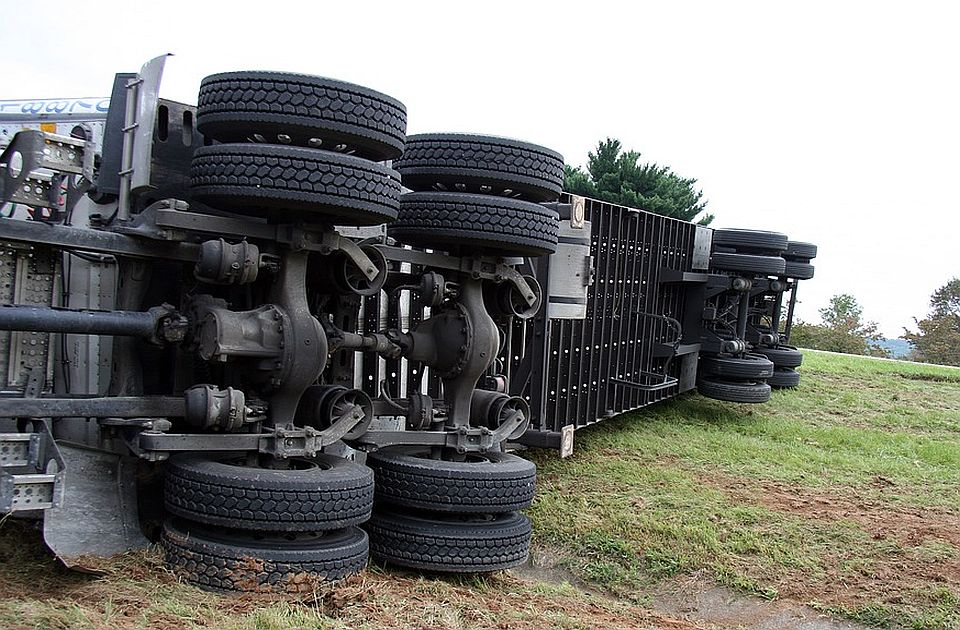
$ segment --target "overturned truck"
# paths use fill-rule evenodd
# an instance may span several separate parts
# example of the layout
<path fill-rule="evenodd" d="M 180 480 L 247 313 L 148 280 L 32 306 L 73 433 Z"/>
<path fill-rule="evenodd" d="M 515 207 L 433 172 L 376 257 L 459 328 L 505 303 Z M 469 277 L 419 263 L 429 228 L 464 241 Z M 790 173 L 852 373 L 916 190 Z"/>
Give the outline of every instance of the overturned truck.
<path fill-rule="evenodd" d="M 135 73 L 117 75 L 111 97 L 98 115 L 33 108 L 0 110 L 6 145 L 0 159 L 0 273 L 4 275 L 0 323 L 0 512 L 42 519 L 46 543 L 70 567 L 158 540 L 170 564 L 201 587 L 224 590 L 295 589 L 304 574 L 335 580 L 363 569 L 369 554 L 384 563 L 431 571 L 479 572 L 516 566 L 527 558 L 532 526 L 521 512 L 534 498 L 535 466 L 514 452 L 533 445 L 572 453 L 575 429 L 694 390 L 725 401 L 765 402 L 772 386 L 797 386 L 800 353 L 788 345 L 797 280 L 811 277 L 816 248 L 767 231 L 720 230 L 562 193 L 563 159 L 550 149 L 505 138 L 456 134 L 406 135 L 406 112 L 400 101 L 366 88 L 318 77 L 268 72 L 232 72 L 204 78 L 196 107 L 159 98 L 162 56 Z"/>

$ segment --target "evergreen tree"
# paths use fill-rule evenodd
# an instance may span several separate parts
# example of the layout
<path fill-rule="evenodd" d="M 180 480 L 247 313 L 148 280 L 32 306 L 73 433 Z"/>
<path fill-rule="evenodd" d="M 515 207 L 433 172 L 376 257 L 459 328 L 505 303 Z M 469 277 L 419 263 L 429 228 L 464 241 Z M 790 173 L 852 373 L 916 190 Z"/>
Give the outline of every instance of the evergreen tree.
<path fill-rule="evenodd" d="M 585 171 L 578 167 L 565 166 L 565 191 L 688 221 L 693 220 L 704 211 L 707 203 L 702 197 L 702 192 L 695 188 L 696 179 L 681 178 L 668 167 L 652 163 L 640 163 L 641 153 L 634 151 L 623 151 L 619 140 L 609 138 L 599 143 L 595 152 L 588 152 L 588 163 Z M 704 214 L 698 222 L 703 225 L 709 224 L 715 217 L 711 214 Z"/>

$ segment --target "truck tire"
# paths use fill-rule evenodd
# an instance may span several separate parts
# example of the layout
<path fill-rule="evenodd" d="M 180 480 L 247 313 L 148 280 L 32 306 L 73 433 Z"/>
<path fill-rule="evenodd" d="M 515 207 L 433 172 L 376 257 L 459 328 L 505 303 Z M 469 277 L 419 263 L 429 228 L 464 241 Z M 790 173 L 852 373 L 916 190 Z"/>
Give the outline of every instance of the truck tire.
<path fill-rule="evenodd" d="M 266 208 L 277 211 L 274 216 L 288 222 L 304 220 L 331 220 L 343 225 L 374 225 L 395 219 L 398 211 L 400 192 L 399 175 L 388 167 L 352 156 L 295 147 L 248 144 L 224 144 L 197 148 L 194 154 L 190 171 L 192 196 L 220 209 L 261 216 Z"/>
<path fill-rule="evenodd" d="M 525 509 L 531 505 L 535 491 L 536 469 L 532 462 L 511 454 L 494 452 L 469 454 L 464 462 L 430 459 L 430 447 L 405 446 L 382 449 L 369 454 L 366 463 L 374 470 L 376 482 L 375 500 L 396 506 L 435 511 L 464 513 L 471 512 L 499 513 Z"/>
<path fill-rule="evenodd" d="M 404 186 L 415 191 L 429 191 L 436 190 L 505 196 L 534 202 L 555 201 L 562 190 L 564 161 L 561 155 L 544 147 L 512 139 L 464 134 L 421 134 L 407 137 L 404 153 L 393 165 L 401 174 Z"/>
<path fill-rule="evenodd" d="M 435 192 L 414 192 L 401 195 L 398 219 L 388 227 L 388 234 L 402 243 L 433 249 L 474 250 L 508 256 L 539 256 L 553 253 L 556 249 L 559 225 L 557 212 L 535 203 L 487 195 Z"/>
<path fill-rule="evenodd" d="M 765 380 L 774 374 L 774 364 L 766 356 L 749 353 L 741 357 L 725 356 L 705 356 L 700 358 L 700 366 L 702 373 L 725 379 Z"/>
<path fill-rule="evenodd" d="M 767 231 L 738 229 L 714 229 L 713 234 L 713 246 L 733 247 L 738 251 L 781 252 L 787 249 L 788 243 L 788 236 L 780 233 Z"/>
<path fill-rule="evenodd" d="M 269 144 L 284 144 L 353 153 L 357 156 L 376 161 L 395 159 L 403 152 L 407 118 L 405 105 L 393 98 L 365 87 L 322 77 L 290 73 L 246 71 L 215 74 L 202 79 L 198 97 L 197 128 L 203 134 L 220 142 L 261 142 Z"/>
<path fill-rule="evenodd" d="M 783 256 L 788 259 L 799 261 L 807 262 L 817 256 L 817 246 L 810 243 L 789 241 Z"/>
<path fill-rule="evenodd" d="M 378 510 L 366 526 L 370 536 L 370 551 L 373 558 L 385 564 L 438 572 L 473 573 L 502 570 L 522 564 L 528 558 L 531 534 L 531 523 L 527 517 L 516 512 L 487 515 L 402 514 L 397 512 Z"/>
<path fill-rule="evenodd" d="M 812 279 L 814 276 L 814 266 L 810 264 L 801 262 L 794 262 L 789 260 L 785 262 L 785 270 L 783 276 L 787 278 L 792 278 L 802 280 Z"/>
<path fill-rule="evenodd" d="M 772 376 L 767 381 L 770 386 L 774 388 L 794 388 L 798 386 L 800 382 L 800 373 L 792 368 L 777 368 Z"/>
<path fill-rule="evenodd" d="M 166 466 L 164 496 L 167 512 L 198 523 L 266 532 L 320 531 L 338 529 L 361 523 L 369 518 L 373 506 L 374 484 L 373 472 L 368 468 L 339 457 L 321 454 L 312 459 L 294 460 L 297 469 L 278 470 L 243 466 L 244 458 L 233 454 L 213 456 L 192 454 L 172 456 Z"/>
<path fill-rule="evenodd" d="M 715 270 L 741 272 L 753 274 L 782 276 L 785 269 L 785 262 L 783 258 L 775 256 L 766 256 L 747 254 L 720 252 L 712 252 L 710 260 L 710 268 Z"/>
<path fill-rule="evenodd" d="M 803 357 L 802 353 L 795 348 L 782 345 L 776 348 L 759 346 L 754 349 L 754 352 L 764 355 L 773 362 L 776 368 L 794 368 L 799 367 L 802 363 Z"/>
<path fill-rule="evenodd" d="M 165 553 L 167 564 L 191 583 L 206 590 L 253 592 L 313 592 L 314 580 L 304 580 L 304 576 L 333 581 L 361 572 L 366 565 L 369 549 L 368 536 L 363 530 L 353 527 L 320 534 L 310 533 L 277 535 L 240 532 L 188 523 L 178 519 L 170 519 L 164 525 L 160 544 Z"/>
<path fill-rule="evenodd" d="M 734 382 L 704 378 L 699 378 L 697 382 L 697 389 L 700 394 L 706 397 L 724 401 L 744 403 L 763 403 L 769 401 L 771 394 L 771 388 L 767 383 L 750 381 Z"/>

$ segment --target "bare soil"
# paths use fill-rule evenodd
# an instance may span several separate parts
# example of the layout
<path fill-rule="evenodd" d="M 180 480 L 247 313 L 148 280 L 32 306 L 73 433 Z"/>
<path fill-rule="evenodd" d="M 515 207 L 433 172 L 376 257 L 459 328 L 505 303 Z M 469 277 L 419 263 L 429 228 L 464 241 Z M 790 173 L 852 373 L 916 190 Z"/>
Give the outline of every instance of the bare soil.
<path fill-rule="evenodd" d="M 649 603 L 651 609 L 671 622 L 689 624 L 672 626 L 709 629 L 725 629 L 744 628 L 759 630 L 863 630 L 863 626 L 849 622 L 836 620 L 808 606 L 787 600 L 767 601 L 743 595 L 723 586 L 718 586 L 707 575 L 693 575 L 679 579 L 667 580 L 636 596 Z M 561 566 L 563 555 L 550 549 L 534 548 L 528 563 L 510 572 L 525 580 L 558 584 L 567 583 L 589 594 L 614 599 L 614 595 L 580 580 L 572 573 Z"/>
<path fill-rule="evenodd" d="M 831 590 L 824 592 L 824 578 L 806 579 L 804 575 L 786 574 L 777 584 L 779 595 L 801 601 L 813 601 L 852 608 L 872 602 L 901 603 L 904 594 L 929 588 L 930 583 L 938 584 L 955 593 L 960 592 L 960 515 L 943 510 L 924 509 L 852 494 L 851 489 L 829 489 L 802 487 L 774 481 L 737 478 L 715 474 L 701 477 L 702 481 L 723 491 L 736 501 L 761 505 L 770 510 L 794 515 L 810 521 L 829 522 L 845 521 L 854 524 L 875 540 L 889 542 L 888 552 L 865 560 L 853 571 L 850 566 L 851 557 L 841 547 L 821 558 Z M 893 491 L 893 482 L 876 475 L 870 482 L 874 489 Z M 931 558 L 931 544 L 938 545 L 942 552 Z"/>

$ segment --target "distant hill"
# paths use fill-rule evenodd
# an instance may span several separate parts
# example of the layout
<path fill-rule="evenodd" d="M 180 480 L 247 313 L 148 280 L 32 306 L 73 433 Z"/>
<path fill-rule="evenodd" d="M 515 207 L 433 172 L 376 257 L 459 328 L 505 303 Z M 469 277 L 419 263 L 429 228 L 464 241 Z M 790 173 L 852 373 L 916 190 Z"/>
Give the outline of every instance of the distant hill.
<path fill-rule="evenodd" d="M 891 357 L 899 359 L 905 358 L 910 354 L 912 347 L 910 343 L 901 339 L 885 339 L 875 344 L 886 349 L 891 353 Z"/>

